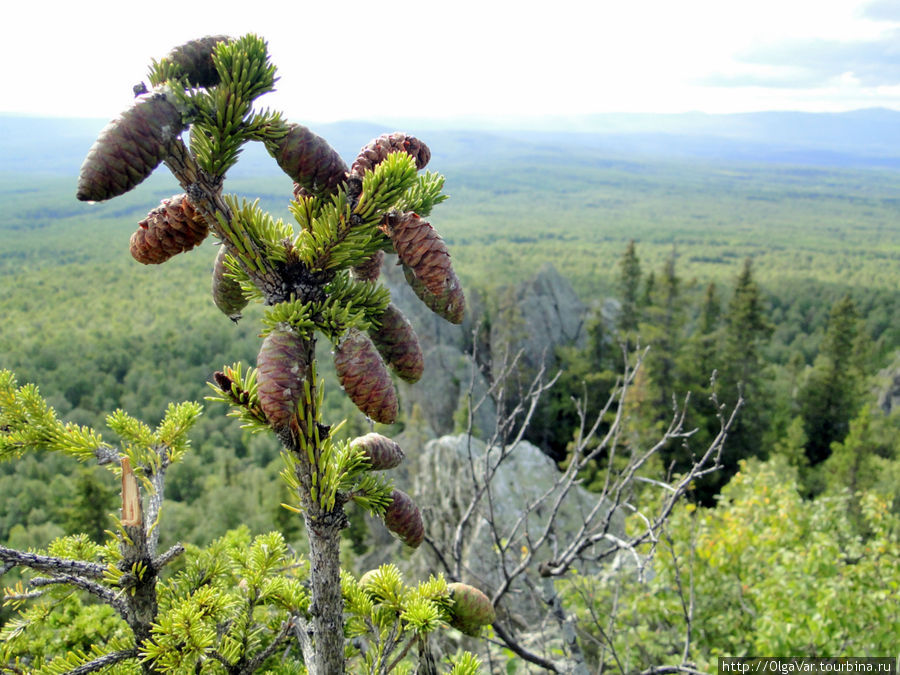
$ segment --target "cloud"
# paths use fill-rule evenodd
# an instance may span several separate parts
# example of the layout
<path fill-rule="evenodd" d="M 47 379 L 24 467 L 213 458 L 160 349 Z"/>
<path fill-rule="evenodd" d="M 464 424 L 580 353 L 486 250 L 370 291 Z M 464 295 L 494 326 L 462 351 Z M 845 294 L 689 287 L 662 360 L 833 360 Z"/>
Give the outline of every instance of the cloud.
<path fill-rule="evenodd" d="M 863 41 L 842 41 L 819 39 L 800 40 L 754 47 L 735 56 L 742 66 L 737 73 L 715 73 L 703 79 L 702 84 L 717 86 L 754 86 L 798 88 L 823 87 L 834 83 L 840 79 L 851 79 L 865 87 L 900 85 L 900 28 L 894 28 L 878 39 Z M 868 12 L 875 5 L 889 5 L 882 0 L 866 7 Z M 892 9 L 900 8 L 900 4 L 893 2 Z M 871 11 L 887 11 L 879 9 Z"/>
<path fill-rule="evenodd" d="M 900 0 L 873 0 L 862 8 L 861 13 L 864 18 L 879 21 L 900 22 Z"/>

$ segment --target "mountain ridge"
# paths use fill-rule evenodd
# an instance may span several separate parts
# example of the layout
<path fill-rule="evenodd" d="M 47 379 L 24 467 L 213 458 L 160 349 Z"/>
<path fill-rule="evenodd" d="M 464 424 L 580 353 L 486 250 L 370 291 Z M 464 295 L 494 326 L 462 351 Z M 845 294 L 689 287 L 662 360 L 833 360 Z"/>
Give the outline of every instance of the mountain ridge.
<path fill-rule="evenodd" d="M 687 159 L 853 167 L 900 168 L 900 112 L 883 108 L 869 108 L 840 113 L 782 112 L 776 111 L 717 115 L 697 112 L 670 114 L 642 114 L 607 113 L 591 115 L 505 118 L 449 118 L 442 120 L 415 118 L 352 120 L 309 125 L 312 130 L 327 139 L 347 161 L 351 161 L 362 145 L 378 134 L 397 129 L 422 136 L 436 152 L 436 157 L 453 165 L 518 156 L 581 155 L 589 152 L 592 156 Z M 28 117 L 0 113 L 0 171 L 12 172 L 70 174 L 77 171 L 90 146 L 108 120 L 94 118 Z M 261 147 L 248 146 L 242 171 L 278 171 Z"/>

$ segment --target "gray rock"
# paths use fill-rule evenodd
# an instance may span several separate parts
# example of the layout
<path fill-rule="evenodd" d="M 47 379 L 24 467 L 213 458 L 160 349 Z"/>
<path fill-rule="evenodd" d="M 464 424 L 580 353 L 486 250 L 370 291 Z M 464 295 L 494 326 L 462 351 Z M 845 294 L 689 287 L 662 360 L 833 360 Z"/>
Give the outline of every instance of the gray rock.
<path fill-rule="evenodd" d="M 889 367 L 879 372 L 877 380 L 877 402 L 880 409 L 887 415 L 900 408 L 900 354 L 899 352 L 893 363 Z"/>
<path fill-rule="evenodd" d="M 487 591 L 497 588 L 503 579 L 491 518 L 501 541 L 510 543 L 506 559 L 507 570 L 515 567 L 545 529 L 549 519 L 553 521 L 549 538 L 535 550 L 529 573 L 535 579 L 540 564 L 554 559 L 554 549 L 571 540 L 582 526 L 587 516 L 598 503 L 598 496 L 577 486 L 573 487 L 552 517 L 558 491 L 554 491 L 554 484 L 560 474 L 555 464 L 537 447 L 527 442 L 522 442 L 513 448 L 497 469 L 490 483 L 490 499 L 483 497 L 472 514 L 462 541 L 463 580 Z M 410 475 L 412 493 L 423 515 L 428 535 L 445 548 L 451 547 L 457 526 L 475 494 L 483 485 L 486 467 L 495 465 L 500 455 L 500 448 L 487 448 L 483 442 L 465 435 L 443 437 L 428 443 L 418 459 L 415 472 Z M 529 621 L 544 615 L 546 609 L 520 579 L 513 584 L 507 610 Z M 609 515 L 608 532 L 620 538 L 624 533 L 624 516 L 620 511 L 611 512 L 608 504 L 602 506 L 592 523 L 601 523 Z M 586 552 L 586 558 L 579 562 L 579 572 L 591 574 L 601 567 L 590 559 L 611 548 L 610 544 L 599 544 Z M 441 569 L 430 550 L 423 547 L 424 569 Z M 548 493 L 538 506 L 532 506 Z"/>
<path fill-rule="evenodd" d="M 584 338 L 585 305 L 581 302 L 571 285 L 550 263 L 546 263 L 534 278 L 518 287 L 501 304 L 491 332 L 490 351 L 495 362 L 504 354 L 514 355 L 521 350 L 522 354 L 520 363 L 525 368 L 536 369 L 543 363 L 552 363 L 556 347 L 565 344 L 579 344 Z"/>

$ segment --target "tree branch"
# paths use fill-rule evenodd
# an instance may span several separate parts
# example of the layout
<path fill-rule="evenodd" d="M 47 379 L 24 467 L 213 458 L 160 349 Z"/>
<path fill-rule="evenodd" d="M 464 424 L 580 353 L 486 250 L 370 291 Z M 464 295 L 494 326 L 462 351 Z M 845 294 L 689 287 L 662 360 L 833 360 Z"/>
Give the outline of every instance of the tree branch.
<path fill-rule="evenodd" d="M 84 675 L 101 669 L 131 658 L 136 658 L 139 654 L 137 648 L 133 648 L 128 650 L 123 650 L 104 655 L 67 672 L 67 675 Z"/>
<path fill-rule="evenodd" d="M 559 669 L 554 663 L 526 649 L 516 640 L 509 634 L 500 622 L 494 622 L 493 627 L 494 631 L 506 646 L 518 656 L 527 661 L 543 668 L 548 672 L 555 673 L 566 672 Z"/>
<path fill-rule="evenodd" d="M 25 552 L 0 546 L 0 560 L 12 566 L 21 566 L 44 572 L 59 574 L 71 573 L 86 577 L 98 579 L 103 577 L 107 569 L 104 565 Z"/>
<path fill-rule="evenodd" d="M 185 552 L 184 546 L 180 544 L 176 544 L 152 561 L 153 568 L 158 571 L 163 568 Z"/>
<path fill-rule="evenodd" d="M 272 642 L 263 650 L 259 652 L 251 659 L 246 664 L 241 673 L 253 674 L 261 666 L 263 662 L 271 656 L 294 628 L 294 623 L 293 619 L 289 619 L 283 623 L 279 631 L 275 636 Z"/>
<path fill-rule="evenodd" d="M 126 602 L 122 599 L 121 594 L 101 585 L 80 577 L 66 574 L 50 578 L 44 577 L 36 577 L 30 580 L 29 585 L 36 587 L 40 587 L 61 584 L 69 584 L 88 592 L 111 606 L 127 621 L 129 614 L 129 608 Z"/>

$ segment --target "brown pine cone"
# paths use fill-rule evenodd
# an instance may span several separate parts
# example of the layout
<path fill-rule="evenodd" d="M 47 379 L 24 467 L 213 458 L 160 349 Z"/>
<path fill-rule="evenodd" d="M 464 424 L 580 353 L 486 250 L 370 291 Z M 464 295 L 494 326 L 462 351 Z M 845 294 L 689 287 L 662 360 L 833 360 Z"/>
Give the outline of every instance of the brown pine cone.
<path fill-rule="evenodd" d="M 480 590 L 470 585 L 458 582 L 447 584 L 453 602 L 449 610 L 451 618 L 450 625 L 467 635 L 477 637 L 482 627 L 493 623 L 496 617 L 494 608 L 489 598 Z"/>
<path fill-rule="evenodd" d="M 436 295 L 443 295 L 454 282 L 458 285 L 455 274 L 452 269 L 449 252 L 443 240 L 431 224 L 412 212 L 401 213 L 391 212 L 385 216 L 383 227 L 391 239 L 401 263 L 412 269 L 430 292 Z"/>
<path fill-rule="evenodd" d="M 338 186 L 347 179 L 347 167 L 336 151 L 322 138 L 312 132 L 307 128 L 298 124 L 290 124 L 288 134 L 279 140 L 266 143 L 267 150 L 276 161 L 281 169 L 295 181 L 295 195 L 300 187 L 320 197 L 335 192 Z"/>
<path fill-rule="evenodd" d="M 191 85 L 198 87 L 212 87 L 219 83 L 219 75 L 213 61 L 213 55 L 216 45 L 221 42 L 231 42 L 231 37 L 223 35 L 207 36 L 190 41 L 173 49 L 166 58 L 180 67 L 181 71 L 187 76 Z"/>
<path fill-rule="evenodd" d="M 406 280 L 419 299 L 430 309 L 439 316 L 452 323 L 458 325 L 463 321 L 465 309 L 465 298 L 461 287 L 458 282 L 450 287 L 446 293 L 440 296 L 432 294 L 416 276 L 412 269 L 404 265 L 403 270 Z"/>
<path fill-rule="evenodd" d="M 414 501 L 403 491 L 394 488 L 392 495 L 392 501 L 383 515 L 383 520 L 388 530 L 397 535 L 404 544 L 413 548 L 419 547 L 424 538 L 424 524 L 419 510 Z"/>
<path fill-rule="evenodd" d="M 414 158 L 418 170 L 424 168 L 430 159 L 431 155 L 430 151 L 426 144 L 414 137 L 401 132 L 395 132 L 377 137 L 362 149 L 353 164 L 350 171 L 351 175 L 361 178 L 367 170 L 372 170 L 390 154 L 394 152 L 405 152 Z"/>
<path fill-rule="evenodd" d="M 419 380 L 424 370 L 424 357 L 416 333 L 406 318 L 396 306 L 390 303 L 380 318 L 381 327 L 367 331 L 370 337 L 384 360 L 396 373 L 400 378 L 408 382 L 413 383 Z"/>
<path fill-rule="evenodd" d="M 383 361 L 371 341 L 361 332 L 351 329 L 336 348 L 334 354 L 334 360 L 339 382 L 356 406 L 366 415 L 378 423 L 391 424 L 395 421 L 398 411 L 398 402 L 392 381 Z"/>
<path fill-rule="evenodd" d="M 236 322 L 241 318 L 241 312 L 248 303 L 239 283 L 231 277 L 226 275 L 225 259 L 227 251 L 225 246 L 220 246 L 216 258 L 212 278 L 212 291 L 214 302 L 219 309 L 232 320 Z"/>
<path fill-rule="evenodd" d="M 181 134 L 185 127 L 180 113 L 163 93 L 154 93 L 139 97 L 133 106 L 111 122 L 103 129 L 83 162 L 80 172 L 76 197 L 82 201 L 101 201 L 126 193 L 148 177 L 166 156 L 168 145 Z"/>
<path fill-rule="evenodd" d="M 268 334 L 262 343 L 257 359 L 257 392 L 261 407 L 267 419 L 273 428 L 278 431 L 288 428 L 297 410 L 298 404 L 303 393 L 303 383 L 307 365 L 303 342 L 294 331 L 287 329 L 277 329 Z"/>
<path fill-rule="evenodd" d="M 449 252 L 443 240 L 429 223 L 412 212 L 401 213 L 391 212 L 385 218 L 382 227 L 390 237 L 405 272 L 410 269 L 417 283 L 409 282 L 416 293 L 432 310 L 453 323 L 461 323 L 465 305 L 464 296 L 458 279 L 451 265 Z M 423 292 L 432 295 L 433 300 L 423 296 Z"/>
<path fill-rule="evenodd" d="M 361 449 L 369 460 L 369 470 L 375 471 L 392 469 L 399 465 L 405 456 L 401 448 L 395 441 L 380 434 L 372 432 L 356 438 L 351 441 L 351 447 Z"/>
<path fill-rule="evenodd" d="M 375 254 L 363 263 L 352 268 L 351 272 L 356 280 L 361 281 L 376 281 L 380 275 L 382 263 L 384 259 L 385 255 L 384 251 L 378 250 Z"/>
<path fill-rule="evenodd" d="M 160 264 L 177 254 L 191 249 L 199 244 L 207 237 L 209 230 L 206 222 L 199 212 L 195 210 L 185 194 L 161 201 L 161 205 L 152 210 L 144 220 L 140 221 L 139 226 L 131 238 L 130 249 L 132 256 L 139 262 L 146 264 Z"/>

